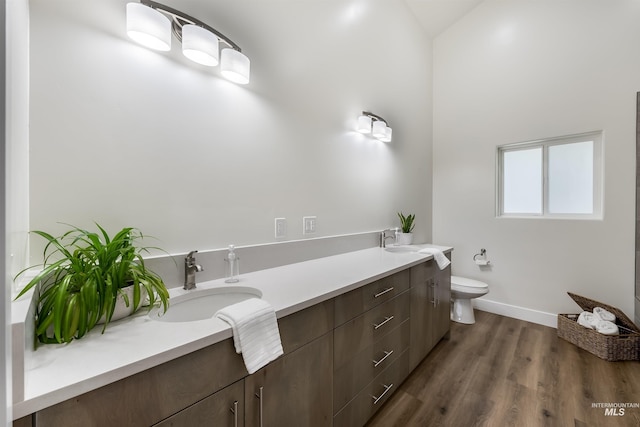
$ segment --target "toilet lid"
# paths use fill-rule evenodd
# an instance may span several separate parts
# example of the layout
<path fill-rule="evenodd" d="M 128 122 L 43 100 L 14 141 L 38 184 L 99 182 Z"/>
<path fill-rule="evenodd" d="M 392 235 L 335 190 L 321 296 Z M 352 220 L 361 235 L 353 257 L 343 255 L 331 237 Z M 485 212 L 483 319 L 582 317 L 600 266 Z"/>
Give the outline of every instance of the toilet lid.
<path fill-rule="evenodd" d="M 488 284 L 487 284 L 483 282 L 467 278 L 456 276 L 451 276 L 451 283 L 456 285 L 469 287 L 474 288 L 488 288 Z"/>

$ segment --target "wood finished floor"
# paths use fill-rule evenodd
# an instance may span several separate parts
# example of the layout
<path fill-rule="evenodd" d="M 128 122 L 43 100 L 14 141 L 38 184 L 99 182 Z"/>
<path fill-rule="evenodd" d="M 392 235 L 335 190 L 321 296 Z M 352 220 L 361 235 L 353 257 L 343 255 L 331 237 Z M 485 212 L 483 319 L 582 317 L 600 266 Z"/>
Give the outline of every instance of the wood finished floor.
<path fill-rule="evenodd" d="M 464 325 L 452 322 L 450 339 L 441 341 L 399 388 L 366 427 L 409 427 L 446 426 L 459 427 L 482 426 L 497 427 L 576 426 L 640 426 L 640 408 L 626 409 L 623 416 L 605 416 L 603 408 L 592 408 L 592 403 L 640 403 L 640 362 L 607 362 L 557 337 L 555 329 L 476 310 L 476 325 Z"/>

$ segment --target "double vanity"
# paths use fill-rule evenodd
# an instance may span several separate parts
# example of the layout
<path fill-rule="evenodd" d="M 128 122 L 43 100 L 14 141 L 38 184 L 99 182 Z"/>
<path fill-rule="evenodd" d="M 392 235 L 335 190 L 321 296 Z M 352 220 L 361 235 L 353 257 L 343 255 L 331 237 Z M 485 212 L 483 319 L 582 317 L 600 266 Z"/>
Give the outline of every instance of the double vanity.
<path fill-rule="evenodd" d="M 86 337 L 67 345 L 43 346 L 25 355 L 25 399 L 14 406 L 14 426 L 191 426 L 195 425 L 258 426 L 292 425 L 305 426 L 363 426 L 442 337 L 449 333 L 451 267 L 440 271 L 431 255 L 418 253 L 419 246 L 400 251 L 371 248 L 243 274 L 237 288 L 230 288 L 223 279 L 200 283 L 194 291 L 170 289 L 176 310 L 164 316 L 144 312 L 111 324 L 103 335 L 96 329 Z M 273 306 L 277 314 L 284 355 L 252 375 L 247 374 L 241 355 L 236 355 L 229 325 L 214 317 L 199 318 L 210 304 L 198 305 L 197 294 L 214 302 L 218 294 L 232 298 L 261 297 Z M 436 246 L 449 256 L 452 248 Z"/>

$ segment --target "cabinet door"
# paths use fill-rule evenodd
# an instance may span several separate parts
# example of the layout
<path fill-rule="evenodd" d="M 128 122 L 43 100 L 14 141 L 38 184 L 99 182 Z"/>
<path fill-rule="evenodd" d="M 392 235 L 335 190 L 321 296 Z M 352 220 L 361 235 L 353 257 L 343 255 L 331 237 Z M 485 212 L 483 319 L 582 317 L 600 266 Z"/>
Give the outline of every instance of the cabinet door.
<path fill-rule="evenodd" d="M 432 260 L 411 268 L 411 301 L 410 324 L 411 328 L 410 345 L 410 369 L 413 370 L 426 356 L 434 345 L 433 330 L 433 313 L 435 309 L 434 291 L 435 281 L 435 277 L 437 273 L 435 264 Z"/>
<path fill-rule="evenodd" d="M 332 426 L 332 375 L 333 333 L 331 332 L 276 360 L 257 372 L 245 378 L 245 425 L 252 427 L 298 426 Z"/>
<path fill-rule="evenodd" d="M 435 278 L 434 290 L 435 298 L 435 308 L 433 316 L 433 346 L 444 336 L 449 332 L 450 326 L 450 309 L 451 287 L 451 268 L 449 265 L 445 270 L 439 271 Z"/>
<path fill-rule="evenodd" d="M 181 427 L 204 426 L 229 427 L 244 427 L 244 379 L 233 384 L 183 410 L 155 425 L 155 427 Z"/>

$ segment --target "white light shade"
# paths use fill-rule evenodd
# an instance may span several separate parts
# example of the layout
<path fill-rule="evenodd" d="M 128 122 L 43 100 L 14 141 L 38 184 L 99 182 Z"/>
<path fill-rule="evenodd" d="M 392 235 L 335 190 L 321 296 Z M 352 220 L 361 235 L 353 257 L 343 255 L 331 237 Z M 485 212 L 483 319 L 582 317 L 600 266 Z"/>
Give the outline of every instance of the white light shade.
<path fill-rule="evenodd" d="M 219 62 L 219 44 L 218 37 L 209 31 L 199 26 L 188 24 L 182 27 L 182 51 L 185 56 L 193 61 L 206 66 L 216 66 Z"/>
<path fill-rule="evenodd" d="M 385 131 L 385 136 L 380 139 L 383 142 L 391 142 L 392 138 L 392 130 L 390 127 L 386 126 Z"/>
<path fill-rule="evenodd" d="M 364 134 L 367 134 L 371 132 L 371 127 L 372 121 L 371 117 L 364 115 L 362 115 L 358 117 L 357 127 L 357 131 Z"/>
<path fill-rule="evenodd" d="M 248 57 L 236 50 L 230 48 L 222 49 L 220 63 L 222 75 L 230 81 L 240 84 L 245 84 L 249 83 L 250 77 L 250 61 Z"/>
<path fill-rule="evenodd" d="M 171 49 L 171 21 L 164 15 L 158 11 L 140 3 L 129 3 L 126 5 L 127 17 L 127 33 L 130 38 L 139 43 L 154 50 L 167 51 Z"/>
<path fill-rule="evenodd" d="M 387 127 L 385 122 L 381 121 L 374 121 L 373 126 L 372 135 L 376 138 L 381 139 L 385 137 L 386 133 L 386 129 Z"/>

